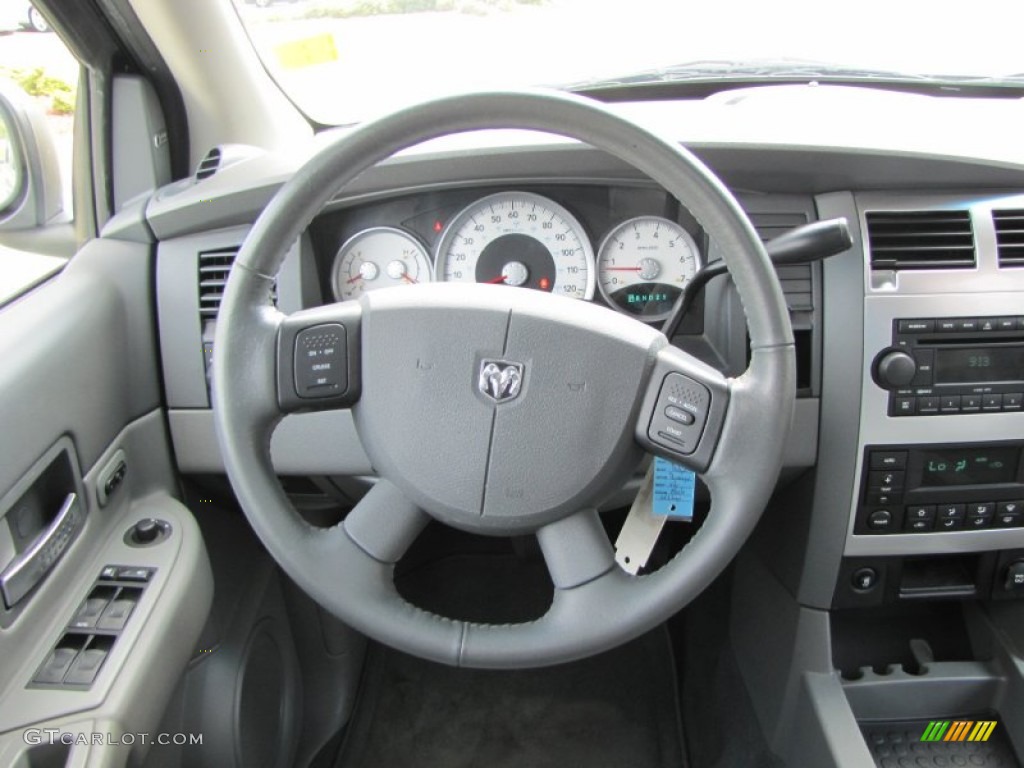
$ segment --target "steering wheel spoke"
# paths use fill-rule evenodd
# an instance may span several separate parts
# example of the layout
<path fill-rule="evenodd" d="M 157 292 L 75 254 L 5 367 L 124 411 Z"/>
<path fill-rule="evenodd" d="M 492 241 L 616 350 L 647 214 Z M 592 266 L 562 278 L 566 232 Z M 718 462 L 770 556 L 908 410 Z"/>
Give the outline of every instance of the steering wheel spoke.
<path fill-rule="evenodd" d="M 596 511 L 589 508 L 543 527 L 536 534 L 552 581 L 557 590 L 568 590 L 597 579 L 615 567 L 614 552 Z"/>
<path fill-rule="evenodd" d="M 660 350 L 643 398 L 636 426 L 636 439 L 648 451 L 701 473 L 709 468 L 720 440 L 731 395 L 729 381 L 718 371 L 675 347 L 667 346 Z"/>
<path fill-rule="evenodd" d="M 393 564 L 398 561 L 426 525 L 430 518 L 412 502 L 397 488 L 387 480 L 380 480 L 374 486 L 347 516 L 343 525 L 345 533 L 362 551 L 380 563 Z"/>
<path fill-rule="evenodd" d="M 346 302 L 298 312 L 288 316 L 281 323 L 277 341 L 277 401 L 281 412 L 336 409 L 349 407 L 358 401 L 360 392 L 360 323 L 362 312 L 358 302 Z"/>

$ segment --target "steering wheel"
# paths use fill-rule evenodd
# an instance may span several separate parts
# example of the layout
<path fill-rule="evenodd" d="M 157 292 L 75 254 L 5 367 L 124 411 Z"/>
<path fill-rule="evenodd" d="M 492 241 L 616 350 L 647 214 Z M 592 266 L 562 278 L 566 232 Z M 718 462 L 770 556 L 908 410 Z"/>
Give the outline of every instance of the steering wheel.
<path fill-rule="evenodd" d="M 452 96 L 408 108 L 345 133 L 310 160 L 279 190 L 255 223 L 234 264 L 224 293 L 215 340 L 213 402 L 217 433 L 228 477 L 255 532 L 286 573 L 326 609 L 362 633 L 411 654 L 451 665 L 484 668 L 517 668 L 560 663 L 600 652 L 640 635 L 686 605 L 723 570 L 752 530 L 777 479 L 795 397 L 794 346 L 786 306 L 773 268 L 748 219 L 725 187 L 693 154 L 586 99 L 556 92 L 514 91 Z M 663 186 L 692 212 L 723 253 L 747 316 L 752 357 L 744 375 L 731 379 L 669 344 L 663 334 L 612 310 L 535 291 L 483 285 L 434 284 L 364 293 L 360 299 L 283 315 L 270 302 L 274 278 L 287 251 L 335 193 L 360 173 L 403 149 L 443 135 L 482 129 L 529 129 L 575 138 L 624 160 Z M 551 608 L 535 622 L 501 625 L 459 621 L 424 611 L 401 598 L 392 582 L 395 564 L 431 518 L 470 532 L 491 535 L 535 533 L 554 586 Z M 348 407 L 379 480 L 339 525 L 316 528 L 297 515 L 275 477 L 269 450 L 272 429 L 287 412 Z M 619 567 L 595 509 L 633 473 L 645 450 L 700 472 L 711 493 L 712 507 L 700 531 L 672 560 L 648 576 L 629 576 Z"/>

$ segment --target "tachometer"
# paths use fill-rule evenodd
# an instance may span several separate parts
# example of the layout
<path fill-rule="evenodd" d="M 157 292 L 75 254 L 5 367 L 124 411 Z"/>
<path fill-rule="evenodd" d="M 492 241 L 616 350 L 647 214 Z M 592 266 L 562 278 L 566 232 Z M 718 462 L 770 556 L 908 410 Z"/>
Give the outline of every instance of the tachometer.
<path fill-rule="evenodd" d="M 477 200 L 458 214 L 447 227 L 439 244 L 435 268 L 437 280 L 488 283 L 531 288 L 573 298 L 589 299 L 593 297 L 595 280 L 593 251 L 582 225 L 564 207 L 540 195 L 523 192 L 501 192 Z"/>
<path fill-rule="evenodd" d="M 366 291 L 393 286 L 429 282 L 433 276 L 427 250 L 415 237 L 404 230 L 392 227 L 381 226 L 362 230 L 346 240 L 336 255 L 333 268 L 332 280 L 336 297 L 342 301 L 355 298 Z"/>
<path fill-rule="evenodd" d="M 623 222 L 606 235 L 599 249 L 597 262 L 598 282 L 601 293 L 612 306 L 626 313 L 648 321 L 664 320 L 685 286 L 691 281 L 699 266 L 699 253 L 693 238 L 679 224 L 658 216 L 641 216 Z"/>

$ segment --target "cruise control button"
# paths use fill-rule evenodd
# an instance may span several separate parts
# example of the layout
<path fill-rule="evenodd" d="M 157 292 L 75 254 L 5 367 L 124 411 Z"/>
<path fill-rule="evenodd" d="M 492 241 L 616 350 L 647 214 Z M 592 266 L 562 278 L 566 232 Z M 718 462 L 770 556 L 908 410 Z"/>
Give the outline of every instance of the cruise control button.
<path fill-rule="evenodd" d="M 688 426 L 694 423 L 695 419 L 694 415 L 688 411 L 682 409 L 675 406 L 668 406 L 664 412 L 667 417 L 672 420 Z"/>
<path fill-rule="evenodd" d="M 348 387 L 345 327 L 340 324 L 332 323 L 307 328 L 299 332 L 295 338 L 294 359 L 294 384 L 297 396 L 305 398 L 313 398 L 329 396 L 343 393 Z"/>

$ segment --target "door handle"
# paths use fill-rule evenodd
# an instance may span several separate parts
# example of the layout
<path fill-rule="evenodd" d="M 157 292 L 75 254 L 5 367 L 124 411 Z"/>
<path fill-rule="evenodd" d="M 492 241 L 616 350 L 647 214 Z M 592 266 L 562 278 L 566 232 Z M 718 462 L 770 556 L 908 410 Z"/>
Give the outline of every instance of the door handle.
<path fill-rule="evenodd" d="M 8 609 L 12 608 L 34 588 L 60 559 L 77 536 L 84 520 L 85 511 L 76 493 L 72 492 L 67 495 L 58 513 L 48 527 L 0 573 L 0 592 Z"/>

